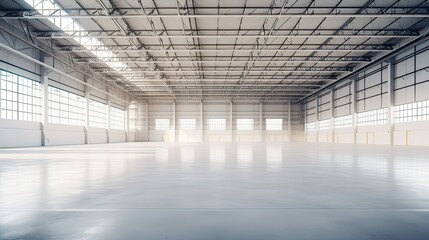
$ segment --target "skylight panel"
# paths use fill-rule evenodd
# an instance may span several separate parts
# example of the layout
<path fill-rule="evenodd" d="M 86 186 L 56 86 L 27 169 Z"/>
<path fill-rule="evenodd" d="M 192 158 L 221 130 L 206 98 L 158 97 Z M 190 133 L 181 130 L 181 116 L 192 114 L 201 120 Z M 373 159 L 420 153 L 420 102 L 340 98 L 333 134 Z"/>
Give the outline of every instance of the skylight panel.
<path fill-rule="evenodd" d="M 62 30 L 66 32 L 71 31 L 77 31 L 82 36 L 86 36 L 90 33 L 85 29 L 77 22 L 72 18 L 66 16 L 70 16 L 67 12 L 63 10 L 61 6 L 51 0 L 24 0 L 42 15 L 46 15 L 65 16 L 60 18 L 48 18 L 49 21 Z M 97 39 L 89 37 L 73 37 L 74 40 L 87 49 L 98 58 L 106 64 L 111 68 L 116 71 L 122 71 L 129 68 L 126 64 L 118 62 L 111 62 L 111 58 L 117 58 L 116 54 L 115 54 L 106 47 L 105 48 L 103 43 Z M 97 50 L 93 50 L 92 45 L 100 46 Z"/>

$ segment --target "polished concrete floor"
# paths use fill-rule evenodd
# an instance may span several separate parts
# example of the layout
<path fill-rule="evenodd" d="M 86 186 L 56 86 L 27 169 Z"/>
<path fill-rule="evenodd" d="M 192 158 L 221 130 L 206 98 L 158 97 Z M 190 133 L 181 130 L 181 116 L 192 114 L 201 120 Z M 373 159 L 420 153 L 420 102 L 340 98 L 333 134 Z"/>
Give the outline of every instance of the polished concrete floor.
<path fill-rule="evenodd" d="M 429 148 L 419 147 L 409 147 L 297 144 L 184 143 L 180 144 L 148 143 L 126 143 L 121 144 L 9 149 L 0 149 L 0 239 L 167 239 L 171 240 L 240 239 L 357 239 L 429 239 Z"/>

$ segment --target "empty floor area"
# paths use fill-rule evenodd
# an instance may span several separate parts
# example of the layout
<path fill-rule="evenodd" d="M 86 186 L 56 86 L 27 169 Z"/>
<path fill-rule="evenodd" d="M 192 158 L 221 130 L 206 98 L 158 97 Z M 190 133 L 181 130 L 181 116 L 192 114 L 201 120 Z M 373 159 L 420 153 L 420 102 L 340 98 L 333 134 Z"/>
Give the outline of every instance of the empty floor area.
<path fill-rule="evenodd" d="M 427 239 L 429 232 L 429 149 L 424 147 L 340 145 L 297 143 L 119 143 L 111 144 L 5 149 L 0 149 L 0 239 L 231 239 Z"/>

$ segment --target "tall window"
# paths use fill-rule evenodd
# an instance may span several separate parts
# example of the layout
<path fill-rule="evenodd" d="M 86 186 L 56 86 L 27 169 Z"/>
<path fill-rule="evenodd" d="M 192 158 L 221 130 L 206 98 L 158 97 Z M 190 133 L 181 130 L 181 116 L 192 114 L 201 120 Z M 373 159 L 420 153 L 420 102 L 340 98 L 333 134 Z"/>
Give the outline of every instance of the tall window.
<path fill-rule="evenodd" d="M 107 128 L 107 105 L 93 100 L 89 100 L 89 126 L 92 127 L 103 128 Z"/>
<path fill-rule="evenodd" d="M 226 130 L 226 119 L 208 119 L 208 129 L 211 130 Z"/>
<path fill-rule="evenodd" d="M 253 121 L 253 119 L 237 119 L 237 130 L 253 130 L 254 126 Z"/>
<path fill-rule="evenodd" d="M 121 109 L 114 107 L 110 107 L 110 128 L 115 129 L 125 130 L 125 111 Z"/>
<path fill-rule="evenodd" d="M 316 129 L 316 122 L 310 122 L 312 123 L 307 123 L 305 124 L 305 128 L 306 132 L 313 131 L 317 130 Z"/>
<path fill-rule="evenodd" d="M 353 125 L 353 117 L 352 115 L 349 115 L 340 117 L 334 119 L 334 128 L 338 129 L 339 128 L 351 128 Z"/>
<path fill-rule="evenodd" d="M 2 70 L 0 70 L 0 89 L 1 87 L 0 96 L 0 118 L 17 120 L 36 121 L 41 121 L 41 94 L 40 83 L 36 81 Z"/>
<path fill-rule="evenodd" d="M 180 119 L 180 129 L 183 130 L 196 130 L 196 119 Z"/>
<path fill-rule="evenodd" d="M 155 129 L 158 130 L 169 130 L 170 128 L 170 120 L 168 119 L 155 119 Z"/>
<path fill-rule="evenodd" d="M 282 130 L 283 128 L 283 119 L 266 119 L 266 130 Z"/>
<path fill-rule="evenodd" d="M 387 123 L 387 108 L 383 108 L 383 109 L 374 110 L 365 112 L 358 113 L 357 116 L 357 125 L 360 126 L 376 125 L 385 124 Z"/>
<path fill-rule="evenodd" d="M 429 120 L 429 100 L 425 100 L 423 101 L 410 103 L 396 106 L 393 107 L 394 118 L 394 122 L 397 123 L 405 122 L 420 121 L 424 121 Z"/>
<path fill-rule="evenodd" d="M 85 121 L 85 102 L 83 97 L 76 94 L 72 93 L 53 87 L 49 86 L 48 90 L 49 98 L 49 123 L 84 126 Z"/>
<path fill-rule="evenodd" d="M 318 128 L 319 130 L 323 130 L 330 129 L 331 127 L 331 119 L 327 119 L 325 120 L 319 121 L 318 124 Z"/>

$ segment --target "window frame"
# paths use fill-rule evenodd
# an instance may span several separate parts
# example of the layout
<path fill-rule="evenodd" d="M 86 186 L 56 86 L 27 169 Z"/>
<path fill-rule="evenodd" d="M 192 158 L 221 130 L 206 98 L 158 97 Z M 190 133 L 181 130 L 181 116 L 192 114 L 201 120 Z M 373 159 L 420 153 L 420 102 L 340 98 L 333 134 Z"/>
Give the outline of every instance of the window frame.
<path fill-rule="evenodd" d="M 268 118 L 266 119 L 265 120 L 265 126 L 267 131 L 282 131 L 283 129 L 283 118 Z M 281 121 L 279 122 L 275 123 L 279 120 Z"/>
<path fill-rule="evenodd" d="M 155 130 L 160 131 L 169 131 L 171 127 L 170 124 L 170 119 L 166 118 L 158 118 L 156 119 L 155 120 Z M 164 123 L 161 121 L 165 121 Z"/>
<path fill-rule="evenodd" d="M 211 119 L 207 119 L 207 126 L 208 130 L 213 131 L 223 131 L 227 130 L 227 126 L 226 119 L 224 118 L 209 118 Z"/>
<path fill-rule="evenodd" d="M 240 131 L 250 131 L 254 130 L 254 119 L 250 118 L 239 118 L 241 119 L 236 119 L 236 129 Z"/>

